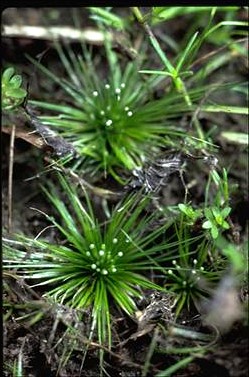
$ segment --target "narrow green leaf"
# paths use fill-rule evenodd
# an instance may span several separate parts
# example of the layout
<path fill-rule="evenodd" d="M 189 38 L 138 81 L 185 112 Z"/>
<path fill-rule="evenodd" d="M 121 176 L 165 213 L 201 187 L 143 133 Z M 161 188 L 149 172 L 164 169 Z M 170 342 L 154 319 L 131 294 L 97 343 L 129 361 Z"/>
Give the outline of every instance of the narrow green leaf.
<path fill-rule="evenodd" d="M 248 115 L 248 108 L 246 107 L 228 106 L 226 106 L 217 104 L 215 105 L 209 105 L 205 106 L 205 105 L 201 107 L 201 111 L 208 112 L 220 112 L 237 114 Z"/>

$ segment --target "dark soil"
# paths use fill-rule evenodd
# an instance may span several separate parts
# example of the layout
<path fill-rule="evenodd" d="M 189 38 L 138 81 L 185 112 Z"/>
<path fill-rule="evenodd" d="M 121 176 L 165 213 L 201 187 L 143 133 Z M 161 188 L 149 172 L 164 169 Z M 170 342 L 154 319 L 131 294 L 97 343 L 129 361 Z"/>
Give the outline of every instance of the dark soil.
<path fill-rule="evenodd" d="M 8 303 L 9 307 L 4 307 L 5 320 L 3 330 L 3 357 L 4 361 L 3 376 L 8 377 L 13 376 L 12 367 L 19 354 L 22 353 L 23 377 L 77 377 L 99 377 L 98 361 L 99 357 L 99 346 L 94 341 L 90 344 L 81 373 L 82 351 L 87 341 L 84 335 L 88 329 L 90 320 L 88 312 L 80 313 L 45 302 L 42 298 L 42 290 L 32 290 L 27 282 L 20 282 L 9 276 L 3 280 L 3 301 Z M 105 352 L 105 371 L 112 377 L 145 377 L 145 361 L 149 360 L 149 366 L 146 377 L 153 377 L 160 371 L 182 359 L 187 355 L 163 353 L 163 350 L 170 346 L 193 347 L 201 343 L 200 341 L 165 335 L 158 324 L 174 322 L 174 313 L 162 311 L 158 318 L 145 322 L 141 325 L 136 317 L 130 318 L 113 307 L 113 349 Z M 43 215 L 29 208 L 36 208 L 46 213 L 52 212 L 50 206 L 42 194 L 39 186 L 43 179 L 42 173 L 48 163 L 48 155 L 26 141 L 16 138 L 14 152 L 12 233 L 23 233 L 34 237 L 48 225 Z M 174 373 L 176 377 L 195 376 L 204 377 L 215 376 L 242 377 L 248 375 L 248 327 L 245 320 L 236 322 L 228 332 L 218 338 L 207 352 L 196 356 L 188 365 Z M 231 144 L 217 137 L 216 143 L 219 147 L 219 165 L 229 168 L 229 180 L 237 187 L 231 197 L 232 217 L 233 227 L 239 232 L 239 242 L 246 240 L 249 203 L 247 193 L 248 188 L 247 175 L 248 168 L 246 147 L 238 144 Z M 21 36 L 17 38 L 2 37 L 3 66 L 14 65 L 30 84 L 31 98 L 38 98 L 40 89 L 47 85 L 24 56 L 27 53 L 34 57 L 49 48 L 46 58 L 58 73 L 62 69 L 50 42 L 25 38 Z M 2 16 L 2 22 L 6 24 L 29 25 L 73 25 L 71 15 L 68 9 L 38 8 L 9 8 Z M 203 187 L 208 168 L 198 161 L 189 161 L 185 173 L 187 182 L 197 179 L 189 194 L 193 203 L 197 204 L 203 201 Z M 2 133 L 2 188 L 3 234 L 7 235 L 9 149 L 10 135 Z M 184 195 L 184 189 L 177 173 L 161 193 L 160 202 L 167 204 L 177 204 Z M 204 326 L 194 307 L 188 312 L 184 312 L 177 320 L 178 324 L 192 330 L 215 335 L 209 327 Z M 247 132 L 244 120 L 238 115 L 215 114 L 215 124 L 231 131 Z M 239 68 L 244 62 L 231 62 L 227 67 L 227 71 L 218 72 L 217 75 L 233 75 L 236 81 L 245 80 L 245 72 Z M 168 23 L 169 32 L 181 38 L 187 21 L 184 17 L 177 25 L 172 21 Z M 42 312 L 40 320 L 33 324 L 29 323 L 30 317 L 20 320 L 25 314 Z M 119 191 L 120 187 L 112 180 L 107 182 L 100 178 L 97 184 Z M 140 310 L 146 310 L 154 299 L 151 292 L 144 292 L 146 300 L 141 306 Z M 71 353 L 66 365 L 61 365 L 64 350 L 71 344 Z M 84 27 L 94 25 L 82 8 L 82 22 Z M 202 118 L 202 126 L 209 130 L 213 122 L 213 117 Z M 152 341 L 156 341 L 157 347 L 150 360 L 148 356 Z M 48 240 L 53 240 L 56 235 L 51 227 L 45 235 Z M 162 308 L 167 297 L 159 297 L 154 304 Z M 246 287 L 242 287 L 241 300 L 246 302 L 247 297 Z M 101 199 L 94 194 L 93 198 L 97 209 L 101 204 Z M 235 99 L 237 106 L 244 106 L 239 95 Z M 20 305 L 36 302 L 32 308 L 31 304 L 24 309 Z M 74 335 L 68 331 L 68 324 L 74 329 Z M 95 46 L 96 54 L 102 47 Z M 51 174 L 44 179 L 53 179 Z M 37 179 L 26 179 L 40 175 Z M 58 319 L 58 312 L 62 313 Z M 160 36 L 160 27 L 157 32 Z M 14 305 L 14 309 L 8 310 Z M 120 12 L 126 11 L 121 8 Z"/>

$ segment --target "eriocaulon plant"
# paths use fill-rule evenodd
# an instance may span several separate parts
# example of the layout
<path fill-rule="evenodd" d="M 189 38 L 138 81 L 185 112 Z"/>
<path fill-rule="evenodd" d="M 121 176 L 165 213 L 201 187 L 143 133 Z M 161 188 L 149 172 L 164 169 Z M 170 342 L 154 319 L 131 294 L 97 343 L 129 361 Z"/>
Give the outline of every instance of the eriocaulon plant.
<path fill-rule="evenodd" d="M 198 308 L 201 297 L 207 296 L 210 290 L 210 285 L 218 281 L 225 266 L 228 266 L 228 260 L 217 251 L 216 238 L 219 243 L 223 230 L 229 229 L 229 225 L 226 219 L 231 210 L 228 206 L 229 198 L 227 170 L 224 167 L 221 175 L 213 168 L 210 172 L 206 187 L 205 202 L 200 208 L 195 209 L 189 204 L 178 203 L 178 207 L 180 211 L 180 215 L 178 223 L 176 226 L 176 233 L 179 243 L 179 257 L 178 261 L 172 261 L 172 266 L 167 272 L 167 288 L 172 290 L 177 293 L 177 306 L 176 313 L 179 314 L 185 305 L 190 306 L 191 302 Z M 202 235 L 202 239 L 197 245 L 196 249 L 193 249 L 190 229 L 196 225 L 199 221 L 202 226 L 205 230 Z M 187 242 L 183 243 L 184 238 Z M 211 258 L 213 262 L 210 264 Z"/>
<path fill-rule="evenodd" d="M 111 347 L 111 337 L 110 298 L 121 309 L 131 315 L 136 308 L 135 297 L 141 297 L 143 288 L 162 289 L 148 278 L 153 268 L 155 278 L 157 270 L 165 270 L 158 264 L 178 257 L 173 254 L 178 245 L 164 241 L 162 236 L 171 223 L 166 223 L 157 229 L 149 230 L 149 225 L 156 215 L 142 214 L 149 199 L 138 194 L 130 195 L 114 209 L 110 218 L 103 225 L 99 224 L 93 212 L 92 206 L 84 189 L 82 188 L 87 201 L 83 206 L 76 188 L 71 187 L 67 180 L 59 174 L 60 187 L 66 195 L 69 205 L 64 204 L 59 192 L 51 183 L 44 190 L 58 214 L 58 220 L 46 215 L 62 236 L 62 240 L 59 244 L 48 242 L 37 237 L 33 239 L 25 236 L 19 236 L 19 241 L 7 240 L 4 244 L 5 252 L 4 263 L 5 269 L 15 269 L 16 273 L 25 279 L 34 279 L 35 286 L 44 286 L 46 290 L 43 296 L 52 298 L 55 302 L 67 305 L 72 308 L 92 308 L 92 321 L 90 337 L 97 332 L 98 341 L 102 344 L 107 343 Z"/>
<path fill-rule="evenodd" d="M 75 166 L 82 168 L 82 162 L 94 175 L 98 169 L 110 174 L 120 180 L 120 176 L 117 172 L 119 167 L 130 170 L 141 165 L 145 159 L 162 146 L 165 146 L 165 138 L 170 136 L 173 144 L 173 135 L 180 136 L 183 132 L 172 123 L 172 118 L 179 118 L 179 114 L 190 110 L 176 91 L 169 92 L 158 100 L 153 99 L 153 91 L 162 80 L 162 78 L 151 77 L 147 79 L 139 73 L 143 56 L 142 50 L 141 57 L 121 67 L 117 55 L 112 49 L 108 39 L 105 44 L 105 49 L 108 67 L 101 67 L 110 71 L 104 78 L 98 73 L 94 59 L 84 45 L 82 55 L 76 55 L 69 46 L 63 48 L 60 44 L 56 44 L 57 51 L 67 74 L 67 79 L 57 75 L 33 59 L 29 58 L 47 77 L 59 85 L 65 93 L 64 103 L 56 104 L 54 98 L 51 102 L 41 101 L 29 101 L 30 105 L 50 111 L 50 115 L 42 114 L 39 118 L 41 122 L 52 127 L 58 131 L 60 135 L 73 144 L 77 151 L 79 156 Z M 201 90 L 195 90 L 189 93 L 195 99 L 200 98 Z"/>
<path fill-rule="evenodd" d="M 166 288 L 176 294 L 176 317 L 180 314 L 183 308 L 190 308 L 193 304 L 199 311 L 201 302 L 208 297 L 214 284 L 219 281 L 225 265 L 228 265 L 228 261 L 219 255 L 215 255 L 214 251 L 216 248 L 215 244 L 203 234 L 198 237 L 191 237 L 188 224 L 184 224 L 185 216 L 181 213 L 179 224 L 175 223 L 175 229 L 178 241 L 178 259 L 171 261 L 171 265 L 167 270 Z M 212 265 L 210 265 L 209 256 L 211 252 L 213 255 L 213 260 Z"/>

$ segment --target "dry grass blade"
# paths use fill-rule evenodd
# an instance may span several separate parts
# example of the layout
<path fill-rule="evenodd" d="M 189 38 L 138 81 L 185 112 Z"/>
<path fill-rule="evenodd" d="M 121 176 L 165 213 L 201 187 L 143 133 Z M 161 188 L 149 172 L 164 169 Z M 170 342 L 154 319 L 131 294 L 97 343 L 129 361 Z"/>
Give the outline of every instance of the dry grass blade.
<path fill-rule="evenodd" d="M 8 231 L 10 234 L 12 227 L 12 196 L 13 188 L 12 190 L 13 184 L 12 186 L 13 180 L 13 174 L 14 154 L 14 150 L 15 132 L 16 126 L 13 124 L 11 132 L 10 143 L 9 160 L 9 164 L 8 183 Z"/>

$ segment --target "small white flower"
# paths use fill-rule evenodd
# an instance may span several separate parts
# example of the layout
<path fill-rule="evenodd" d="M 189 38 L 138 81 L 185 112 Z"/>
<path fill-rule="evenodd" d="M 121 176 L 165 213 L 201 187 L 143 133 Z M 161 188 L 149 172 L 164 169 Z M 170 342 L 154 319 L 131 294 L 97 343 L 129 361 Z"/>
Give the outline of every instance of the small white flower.
<path fill-rule="evenodd" d="M 111 119 L 108 119 L 105 123 L 106 126 L 111 126 L 113 122 Z"/>
<path fill-rule="evenodd" d="M 107 275 L 108 273 L 109 272 L 105 269 L 104 269 L 100 272 L 104 275 Z"/>
<path fill-rule="evenodd" d="M 105 87 L 106 89 L 110 89 L 110 85 L 109 84 L 105 84 Z"/>
<path fill-rule="evenodd" d="M 171 269 L 169 269 L 168 272 L 169 275 L 172 275 L 173 273 Z"/>
<path fill-rule="evenodd" d="M 105 252 L 104 250 L 99 250 L 99 255 L 102 256 L 106 253 Z"/>
<path fill-rule="evenodd" d="M 105 113 L 102 109 L 100 112 L 100 116 L 101 114 L 102 116 L 106 114 Z"/>
<path fill-rule="evenodd" d="M 121 83 L 121 88 L 125 88 L 125 83 Z"/>
<path fill-rule="evenodd" d="M 86 254 L 88 257 L 92 255 L 91 254 L 88 250 L 86 253 Z"/>
<path fill-rule="evenodd" d="M 118 240 L 119 239 L 115 238 L 113 240 L 113 244 L 117 244 Z"/>
<path fill-rule="evenodd" d="M 95 247 L 95 245 L 94 244 L 90 244 L 89 247 L 90 249 L 94 249 Z"/>
<path fill-rule="evenodd" d="M 91 268 L 95 270 L 97 267 L 97 265 L 96 264 L 92 264 L 91 267 Z"/>
<path fill-rule="evenodd" d="M 126 111 L 130 110 L 129 109 L 129 107 L 127 106 L 123 109 Z"/>
<path fill-rule="evenodd" d="M 118 256 L 121 257 L 123 256 L 123 252 L 121 250 L 119 253 L 118 251 Z"/>
<path fill-rule="evenodd" d="M 94 91 L 93 94 L 94 97 L 97 97 L 99 95 L 98 91 Z"/>
<path fill-rule="evenodd" d="M 195 259 L 193 261 L 194 266 L 195 265 L 199 262 Z"/>
<path fill-rule="evenodd" d="M 133 115 L 133 112 L 132 111 L 128 111 L 127 114 L 129 117 Z"/>
<path fill-rule="evenodd" d="M 177 261 L 176 263 L 176 260 L 173 260 L 172 263 L 174 265 L 176 265 Z"/>
<path fill-rule="evenodd" d="M 120 94 L 121 92 L 120 88 L 116 88 L 115 91 L 116 94 Z"/>
<path fill-rule="evenodd" d="M 204 267 L 202 265 L 200 268 L 201 271 L 204 271 Z"/>
<path fill-rule="evenodd" d="M 116 272 L 117 271 L 116 267 L 113 266 L 112 268 L 112 272 Z"/>
<path fill-rule="evenodd" d="M 196 274 L 196 270 L 192 270 L 192 272 L 191 270 L 192 274 Z"/>

